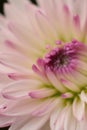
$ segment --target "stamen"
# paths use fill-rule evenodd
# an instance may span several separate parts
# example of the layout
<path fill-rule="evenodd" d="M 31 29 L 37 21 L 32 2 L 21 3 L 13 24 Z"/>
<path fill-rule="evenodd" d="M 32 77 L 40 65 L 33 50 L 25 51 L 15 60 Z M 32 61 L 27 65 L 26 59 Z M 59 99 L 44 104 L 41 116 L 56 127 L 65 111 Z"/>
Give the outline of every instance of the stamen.
<path fill-rule="evenodd" d="M 74 61 L 76 62 L 77 56 L 77 54 L 82 45 L 82 44 L 77 41 L 78 40 L 73 39 L 72 42 L 67 43 L 64 45 L 60 47 L 57 47 L 53 49 L 47 54 L 46 55 L 44 59 L 45 65 L 46 66 L 50 67 L 51 70 L 55 72 L 55 71 L 62 70 L 64 68 L 68 67 L 68 66 L 72 67 L 72 64 L 74 69 L 74 65 L 77 66 L 75 65 L 77 64 L 73 64 L 73 60 Z M 61 44 L 61 41 L 56 41 L 56 42 L 58 45 Z"/>
<path fill-rule="evenodd" d="M 78 41 L 74 39 L 70 42 L 62 44 L 62 42 L 60 41 L 56 41 L 56 44 L 59 46 L 56 46 L 56 47 L 52 49 L 53 48 L 49 46 L 51 45 L 47 45 L 47 49 L 48 49 L 47 53 L 44 57 L 39 60 L 40 59 L 36 60 L 40 62 L 35 63 L 38 64 L 34 67 L 33 65 L 33 70 L 38 73 L 43 73 L 42 72 L 45 74 L 45 73 L 48 67 L 53 73 L 57 74 L 61 74 L 67 70 L 68 73 L 70 73 L 72 69 L 74 71 L 78 67 L 78 63 L 77 60 L 78 62 L 81 54 L 79 53 L 82 52 L 84 53 L 84 48 L 86 48 L 85 45 Z M 37 68 L 38 68 L 42 71 L 40 72 L 39 72 Z M 39 67 L 36 67 L 37 66 Z"/>

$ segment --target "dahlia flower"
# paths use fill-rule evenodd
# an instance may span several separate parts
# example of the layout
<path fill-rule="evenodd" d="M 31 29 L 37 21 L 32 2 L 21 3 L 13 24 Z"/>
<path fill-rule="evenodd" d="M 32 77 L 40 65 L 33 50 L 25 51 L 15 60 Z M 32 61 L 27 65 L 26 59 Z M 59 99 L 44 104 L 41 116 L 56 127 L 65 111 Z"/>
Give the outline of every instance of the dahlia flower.
<path fill-rule="evenodd" d="M 38 5 L 37 6 L 33 4 L 27 0 L 9 0 L 7 4 L 6 3 L 4 7 L 5 11 L 5 16 L 0 15 L 0 127 L 10 126 L 9 130 L 87 130 L 87 34 L 87 1 L 85 0 L 37 0 Z"/>

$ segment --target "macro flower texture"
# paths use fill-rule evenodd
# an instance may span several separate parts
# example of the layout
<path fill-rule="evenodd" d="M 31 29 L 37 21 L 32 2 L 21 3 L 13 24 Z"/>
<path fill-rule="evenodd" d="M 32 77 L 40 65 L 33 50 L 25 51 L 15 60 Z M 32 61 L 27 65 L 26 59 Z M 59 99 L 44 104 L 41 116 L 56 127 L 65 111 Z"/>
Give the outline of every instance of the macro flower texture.
<path fill-rule="evenodd" d="M 37 0 L 37 6 L 30 2 L 32 1 L 24 0 L 8 0 L 8 3 L 5 4 L 4 7 L 5 16 L 0 15 L 0 128 L 10 126 L 9 130 L 87 130 L 87 34 L 87 0 Z"/>

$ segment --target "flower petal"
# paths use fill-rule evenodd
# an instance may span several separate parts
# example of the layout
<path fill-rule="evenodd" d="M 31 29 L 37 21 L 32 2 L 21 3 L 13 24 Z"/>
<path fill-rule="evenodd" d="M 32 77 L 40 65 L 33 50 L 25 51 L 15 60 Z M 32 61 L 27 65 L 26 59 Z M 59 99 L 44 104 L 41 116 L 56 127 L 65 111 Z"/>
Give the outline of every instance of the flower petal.
<path fill-rule="evenodd" d="M 51 112 L 61 101 L 61 99 L 49 98 L 51 99 L 49 99 L 44 102 L 36 109 L 32 112 L 32 115 L 35 116 L 42 116 Z"/>
<path fill-rule="evenodd" d="M 73 103 L 73 113 L 74 115 L 77 119 L 79 121 L 83 119 L 84 119 L 85 105 L 85 103 L 77 98 L 76 97 Z"/>
<path fill-rule="evenodd" d="M 41 11 L 39 9 L 36 13 L 36 15 L 37 21 L 42 33 L 43 33 L 43 36 L 45 36 L 45 41 L 46 39 L 48 43 L 50 41 L 50 45 L 52 43 L 55 38 L 56 41 L 57 37 L 57 36 L 55 32 L 54 28 L 52 28 L 51 24 L 47 17 L 48 16 L 44 16 L 46 15 Z M 48 38 L 51 38 L 52 36 L 51 42 L 50 39 Z M 48 29 L 49 31 L 50 32 L 47 31 Z"/>
<path fill-rule="evenodd" d="M 11 125 L 15 119 L 14 117 L 12 118 L 9 116 L 0 115 L 0 128 L 3 127 L 5 127 Z"/>
<path fill-rule="evenodd" d="M 11 84 L 6 85 L 4 89 L 2 90 L 2 94 L 5 98 L 10 99 L 18 99 L 26 97 L 28 97 L 28 95 L 29 91 L 33 91 L 33 89 L 39 89 L 40 83 L 39 81 L 33 80 L 20 80 L 20 81 L 9 83 Z"/>
<path fill-rule="evenodd" d="M 28 115 L 26 114 L 30 115 L 30 114 L 39 116 L 40 115 L 44 115 L 46 112 L 49 113 L 49 109 L 52 109 L 50 108 L 49 108 L 49 104 L 53 105 L 52 100 L 53 102 L 53 99 L 49 99 L 39 100 L 40 99 L 36 100 L 27 98 L 26 99 L 16 100 L 18 101 L 14 100 L 15 101 L 10 100 L 10 106 L 8 102 L 7 107 L 5 110 L 3 110 L 4 115 L 11 116 L 17 116 Z M 52 108 L 54 107 L 56 106 L 52 106 Z"/>
<path fill-rule="evenodd" d="M 69 106 L 70 105 L 68 105 L 64 107 L 63 104 L 62 105 L 61 103 L 59 108 L 56 108 L 56 109 L 53 113 L 51 117 L 50 124 L 52 130 L 61 130 L 59 129 L 63 130 L 64 126 L 64 122 L 67 110 L 68 110 Z"/>
<path fill-rule="evenodd" d="M 49 117 L 47 114 L 46 116 L 38 117 L 32 117 L 30 120 L 29 117 L 25 116 L 27 117 L 22 117 L 22 119 L 20 118 L 13 123 L 9 130 L 20 130 L 18 129 L 25 130 L 39 130 L 47 121 Z M 20 119 L 20 123 L 19 121 Z"/>
<path fill-rule="evenodd" d="M 73 117 L 72 108 L 70 105 L 70 107 L 66 113 L 66 115 L 64 123 L 64 130 L 69 130 L 67 129 L 72 130 L 78 130 L 76 129 L 77 125 L 77 122 L 74 116 Z"/>
<path fill-rule="evenodd" d="M 55 107 L 57 108 L 53 110 L 55 111 L 51 114 L 50 122 L 50 126 L 52 130 L 56 129 L 55 128 L 56 122 L 60 112 L 62 111 L 63 106 L 61 104 L 59 108 Z"/>
<path fill-rule="evenodd" d="M 83 90 L 80 95 L 79 94 L 81 101 L 82 99 L 82 101 L 87 103 L 87 92 L 86 94 Z"/>
<path fill-rule="evenodd" d="M 86 130 L 87 128 L 87 110 L 85 113 L 85 118 L 82 120 L 78 122 L 77 123 L 77 129 L 75 130 Z M 87 108 L 87 107 L 86 106 L 86 108 Z"/>
<path fill-rule="evenodd" d="M 51 96 L 55 94 L 56 94 L 57 91 L 55 89 L 47 88 L 43 88 L 38 90 L 34 91 L 36 90 L 30 92 L 29 95 L 30 97 L 35 98 L 43 98 Z"/>
<path fill-rule="evenodd" d="M 77 91 L 78 92 L 80 90 L 77 85 L 72 82 L 71 82 L 68 80 L 61 79 L 61 81 L 64 85 L 64 86 L 72 91 L 76 92 Z"/>
<path fill-rule="evenodd" d="M 66 90 L 66 89 L 61 83 L 59 80 L 60 79 L 57 79 L 56 75 L 48 68 L 47 67 L 46 72 L 47 76 L 49 80 L 55 87 L 55 88 L 61 92 L 65 92 Z"/>

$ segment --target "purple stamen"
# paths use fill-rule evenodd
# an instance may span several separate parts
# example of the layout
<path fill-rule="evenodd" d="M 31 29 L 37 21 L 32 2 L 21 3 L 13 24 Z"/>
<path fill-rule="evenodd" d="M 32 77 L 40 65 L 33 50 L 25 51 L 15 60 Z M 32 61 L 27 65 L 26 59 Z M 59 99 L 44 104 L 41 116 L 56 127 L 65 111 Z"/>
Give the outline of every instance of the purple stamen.
<path fill-rule="evenodd" d="M 70 70 L 76 69 L 78 57 L 79 57 L 79 52 L 85 48 L 83 44 L 74 39 L 72 41 L 64 44 L 65 45 L 59 46 L 58 46 L 50 50 L 49 51 L 44 57 L 44 58 L 41 59 L 43 60 L 40 59 L 37 65 L 38 65 L 39 68 L 42 68 L 42 66 L 44 66 L 44 70 L 44 72 L 46 68 L 50 68 L 50 70 L 56 73 L 57 75 L 57 73 L 61 73 L 67 70 L 69 71 Z M 61 41 L 56 41 L 57 44 L 61 44 Z M 33 66 L 34 71 L 36 71 L 38 70 L 34 67 Z M 42 70 L 43 70 L 43 69 L 40 69 Z"/>
<path fill-rule="evenodd" d="M 69 66 L 72 67 L 71 65 L 74 59 L 75 60 L 77 58 L 77 54 L 79 50 L 80 46 L 82 46 L 81 43 L 80 43 L 74 39 L 74 40 L 71 41 L 73 42 L 67 43 L 63 46 L 61 47 L 57 47 L 53 49 L 45 56 L 44 61 L 46 67 L 51 67 L 49 68 L 53 71 L 63 70 L 61 69 L 65 68 Z M 57 43 L 59 42 L 58 40 Z M 60 42 L 61 44 L 61 41 Z M 75 65 L 76 67 L 76 64 Z M 73 67 L 74 69 L 74 66 Z"/>

